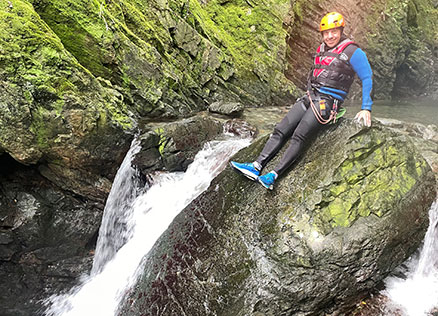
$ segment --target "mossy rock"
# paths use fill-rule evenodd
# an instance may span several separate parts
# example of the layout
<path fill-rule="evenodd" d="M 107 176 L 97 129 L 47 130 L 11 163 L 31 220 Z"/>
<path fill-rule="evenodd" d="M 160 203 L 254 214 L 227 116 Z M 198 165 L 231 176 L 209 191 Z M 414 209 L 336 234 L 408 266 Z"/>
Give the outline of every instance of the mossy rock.
<path fill-rule="evenodd" d="M 198 115 L 190 118 L 175 122 L 154 124 L 150 126 L 151 130 L 140 136 L 141 144 L 142 149 L 136 155 L 133 163 L 140 172 L 145 175 L 149 172 L 158 170 L 175 171 L 185 171 L 196 155 L 208 141 L 211 141 L 223 132 L 223 124 L 217 120 L 202 115 Z"/>
<path fill-rule="evenodd" d="M 115 1 L 45 1 L 32 1 L 37 12 L 59 38 L 66 49 L 87 69 L 95 76 L 107 79 L 123 93 L 125 101 L 133 112 L 143 117 L 175 117 L 188 116 L 205 109 L 208 104 L 217 101 L 241 102 L 247 105 L 261 105 L 286 104 L 297 93 L 294 85 L 286 80 L 283 74 L 285 45 L 284 40 L 286 35 L 282 28 L 282 14 L 287 12 L 288 1 L 255 2 L 235 1 L 223 3 L 212 1 L 207 3 L 167 1 L 155 2 L 140 0 L 127 2 Z"/>
<path fill-rule="evenodd" d="M 412 254 L 421 242 L 428 224 L 428 210 L 436 195 L 434 174 L 408 137 L 393 132 L 377 123 L 370 129 L 363 129 L 351 121 L 345 119 L 340 125 L 329 127 L 320 134 L 304 155 L 287 174 L 277 180 L 274 191 L 268 191 L 228 168 L 213 181 L 209 188 L 180 213 L 147 256 L 143 274 L 124 304 L 121 315 L 136 315 L 141 312 L 155 314 L 159 311 L 164 315 L 251 315 L 258 313 L 265 315 L 321 315 L 356 302 L 357 298 L 373 288 L 397 266 Z M 266 141 L 265 136 L 232 158 L 241 161 L 254 161 Z M 278 161 L 278 156 L 267 169 Z M 166 289 L 172 289 L 171 297 Z"/>
<path fill-rule="evenodd" d="M 0 22 L 3 29 L 8 30 L 0 35 L 0 59 L 2 84 L 0 88 L 0 111 L 2 118 L 0 125 L 0 148 L 21 163 L 28 165 L 44 163 L 57 165 L 59 170 L 72 169 L 81 172 L 84 179 L 86 174 L 93 173 L 97 175 L 95 180 L 102 175 L 110 177 L 114 176 L 116 166 L 129 145 L 130 135 L 126 133 L 132 129 L 133 123 L 120 93 L 112 87 L 111 83 L 95 79 L 64 47 L 62 43 L 56 35 L 39 16 L 28 2 L 17 0 L 9 6 L 6 2 L 1 4 Z"/>

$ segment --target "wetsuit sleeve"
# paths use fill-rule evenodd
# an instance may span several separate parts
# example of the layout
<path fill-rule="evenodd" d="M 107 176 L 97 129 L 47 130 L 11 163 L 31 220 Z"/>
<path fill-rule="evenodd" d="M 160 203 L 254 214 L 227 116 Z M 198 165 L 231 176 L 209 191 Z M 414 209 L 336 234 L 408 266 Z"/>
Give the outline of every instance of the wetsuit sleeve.
<path fill-rule="evenodd" d="M 354 70 L 357 74 L 362 83 L 362 110 L 367 110 L 371 111 L 372 106 L 373 102 L 371 98 L 372 84 L 372 71 L 366 55 L 364 51 L 359 48 L 357 48 L 354 52 L 350 60 L 350 63 Z"/>

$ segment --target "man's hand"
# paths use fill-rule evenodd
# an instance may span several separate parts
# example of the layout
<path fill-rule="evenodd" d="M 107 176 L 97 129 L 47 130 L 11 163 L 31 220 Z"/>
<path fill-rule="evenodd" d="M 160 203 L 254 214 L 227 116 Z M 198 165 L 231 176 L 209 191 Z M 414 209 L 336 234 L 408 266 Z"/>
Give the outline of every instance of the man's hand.
<path fill-rule="evenodd" d="M 366 127 L 370 127 L 371 125 L 371 112 L 367 110 L 361 110 L 356 114 L 355 119 L 357 122 L 361 123 L 361 119 L 363 122 L 363 123 Z"/>

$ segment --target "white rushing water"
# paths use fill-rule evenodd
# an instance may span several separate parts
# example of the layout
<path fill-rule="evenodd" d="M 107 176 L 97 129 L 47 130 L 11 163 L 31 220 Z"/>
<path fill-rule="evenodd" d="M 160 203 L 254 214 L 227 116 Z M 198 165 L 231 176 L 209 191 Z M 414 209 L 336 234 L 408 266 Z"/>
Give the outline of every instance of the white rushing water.
<path fill-rule="evenodd" d="M 385 293 L 389 298 L 388 308 L 391 310 L 396 310 L 404 316 L 426 316 L 434 308 L 438 307 L 438 201 L 435 201 L 432 206 L 429 212 L 429 226 L 425 238 L 423 246 L 419 255 L 408 260 L 406 278 L 389 277 L 386 281 L 386 288 Z"/>
<path fill-rule="evenodd" d="M 135 138 L 131 146 L 118 170 L 105 206 L 104 213 L 99 231 L 99 236 L 96 246 L 91 275 L 96 275 L 101 271 L 107 262 L 111 260 L 119 249 L 132 237 L 133 229 L 135 225 L 133 221 L 133 202 L 143 189 L 140 188 L 139 175 L 131 165 L 132 160 L 136 153 L 141 149 L 139 140 Z"/>
<path fill-rule="evenodd" d="M 193 162 L 185 173 L 162 173 L 154 178 L 154 185 L 143 194 L 135 181 L 135 173 L 131 166 L 131 158 L 139 149 L 138 144 L 134 143 L 117 173 L 105 210 L 92 271 L 89 276 L 84 277 L 82 284 L 73 289 L 69 294 L 53 296 L 46 302 L 47 307 L 46 315 L 55 316 L 112 316 L 116 315 L 120 301 L 135 282 L 141 270 L 139 266 L 143 258 L 179 212 L 208 187 L 212 179 L 222 170 L 226 167 L 229 158 L 240 149 L 249 145 L 250 140 L 232 138 L 225 141 L 214 141 L 209 143 L 198 153 Z"/>

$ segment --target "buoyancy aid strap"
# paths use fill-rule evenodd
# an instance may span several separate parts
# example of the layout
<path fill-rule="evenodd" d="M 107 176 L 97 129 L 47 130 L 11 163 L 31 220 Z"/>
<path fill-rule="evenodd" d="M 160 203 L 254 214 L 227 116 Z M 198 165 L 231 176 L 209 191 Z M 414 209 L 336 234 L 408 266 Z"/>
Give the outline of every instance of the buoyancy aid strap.
<path fill-rule="evenodd" d="M 320 88 L 326 86 L 331 87 L 337 84 L 338 82 L 337 80 L 325 79 L 324 84 L 321 84 L 311 83 L 311 86 L 318 88 Z M 346 94 L 348 91 L 347 89 L 350 87 L 344 86 L 338 86 L 337 89 L 338 89 L 345 92 Z"/>
<path fill-rule="evenodd" d="M 340 54 L 332 52 L 319 52 L 321 53 L 317 53 L 312 56 L 314 57 L 339 57 Z"/>
<path fill-rule="evenodd" d="M 349 75 L 354 76 L 354 70 L 351 70 L 351 69 L 347 63 L 346 62 L 343 66 L 341 65 L 338 66 L 343 70 L 346 75 Z M 331 70 L 331 66 L 329 65 L 321 64 L 317 64 L 319 65 L 313 65 L 315 66 L 311 68 L 313 69 L 326 69 Z"/>
<path fill-rule="evenodd" d="M 338 44 L 331 52 L 340 54 L 345 48 L 351 44 L 355 44 L 355 42 L 349 39 L 345 39 L 345 40 Z"/>

